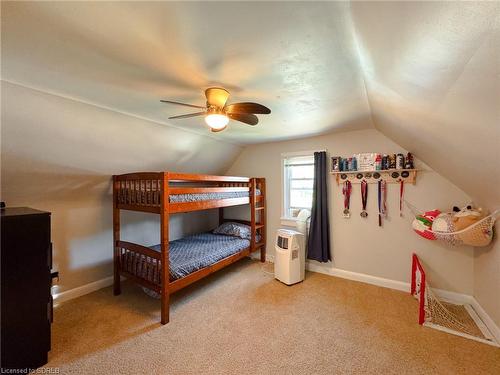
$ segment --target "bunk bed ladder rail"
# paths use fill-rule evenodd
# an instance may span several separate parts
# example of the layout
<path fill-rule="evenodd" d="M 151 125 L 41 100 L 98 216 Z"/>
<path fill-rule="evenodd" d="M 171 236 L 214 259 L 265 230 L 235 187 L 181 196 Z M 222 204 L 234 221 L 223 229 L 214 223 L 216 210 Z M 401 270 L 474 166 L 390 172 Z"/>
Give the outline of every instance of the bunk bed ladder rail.
<path fill-rule="evenodd" d="M 261 198 L 262 196 L 261 205 L 260 216 L 262 225 L 261 236 L 261 262 L 266 262 L 266 254 L 267 232 L 267 224 L 266 219 L 267 221 L 266 214 L 267 208 L 266 198 L 267 194 L 266 189 L 266 181 L 264 177 L 259 179 L 259 188 L 261 192 Z"/>
<path fill-rule="evenodd" d="M 265 263 L 266 257 L 266 193 L 265 178 L 251 178 L 251 185 L 250 195 L 251 215 L 251 249 L 254 250 L 260 249 L 260 261 Z M 257 235 L 261 236 L 260 239 L 257 243 Z M 256 195 L 258 189 L 260 191 L 260 195 Z"/>
<path fill-rule="evenodd" d="M 250 247 L 251 251 L 254 251 L 256 248 L 256 238 L 257 234 L 256 225 L 256 207 L 255 209 L 256 201 L 256 180 L 257 179 L 253 178 L 250 181 L 250 188 L 249 195 L 250 199 L 251 217 L 250 224 L 251 228 L 251 232 Z"/>

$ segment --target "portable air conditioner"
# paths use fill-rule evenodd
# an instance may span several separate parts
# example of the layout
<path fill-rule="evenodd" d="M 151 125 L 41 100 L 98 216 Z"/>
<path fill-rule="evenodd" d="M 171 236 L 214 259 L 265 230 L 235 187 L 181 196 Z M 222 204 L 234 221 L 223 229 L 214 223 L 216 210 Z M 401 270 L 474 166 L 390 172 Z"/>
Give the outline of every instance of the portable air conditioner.
<path fill-rule="evenodd" d="M 294 284 L 304 280 L 305 274 L 305 244 L 304 235 L 301 233 L 293 230 L 279 229 L 276 236 L 275 253 L 275 278 L 288 285 Z"/>

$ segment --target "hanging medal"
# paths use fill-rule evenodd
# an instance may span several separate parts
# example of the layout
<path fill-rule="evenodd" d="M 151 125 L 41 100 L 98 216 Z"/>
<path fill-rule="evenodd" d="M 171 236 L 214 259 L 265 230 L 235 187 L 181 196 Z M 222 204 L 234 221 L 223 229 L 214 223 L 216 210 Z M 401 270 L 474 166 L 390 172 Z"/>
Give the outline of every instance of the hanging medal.
<path fill-rule="evenodd" d="M 367 199 L 368 185 L 365 179 L 361 183 L 361 191 L 362 207 L 363 209 L 360 215 L 361 217 L 366 218 L 368 215 L 367 210 L 366 212 Z"/>
<path fill-rule="evenodd" d="M 343 188 L 342 190 L 344 198 L 344 206 L 343 217 L 346 218 L 350 218 L 350 213 L 349 209 L 350 203 L 350 197 L 352 189 L 352 185 L 350 181 L 346 180 L 343 184 Z"/>
<path fill-rule="evenodd" d="M 386 215 L 386 181 L 384 180 L 379 180 L 378 183 L 378 210 L 379 210 L 378 214 L 378 218 L 379 226 L 382 226 L 382 218 L 387 216 Z"/>
<path fill-rule="evenodd" d="M 400 181 L 400 186 L 399 203 L 400 217 L 404 216 L 403 215 L 403 210 L 404 192 L 404 181 L 402 178 Z"/>
<path fill-rule="evenodd" d="M 382 202 L 382 187 L 381 180 L 379 180 L 378 183 L 378 224 L 380 228 L 382 225 L 382 206 L 381 208 Z"/>

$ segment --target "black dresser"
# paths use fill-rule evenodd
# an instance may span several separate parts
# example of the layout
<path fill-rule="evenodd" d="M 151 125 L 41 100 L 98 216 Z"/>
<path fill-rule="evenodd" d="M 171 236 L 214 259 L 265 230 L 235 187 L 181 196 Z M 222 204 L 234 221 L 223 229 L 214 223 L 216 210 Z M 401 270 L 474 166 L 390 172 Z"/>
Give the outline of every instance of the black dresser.
<path fill-rule="evenodd" d="M 24 207 L 0 208 L 1 216 L 1 361 L 2 374 L 7 369 L 21 369 L 25 374 L 26 369 L 35 369 L 47 363 L 47 357 L 51 342 L 52 299 L 50 290 L 51 286 L 52 251 L 50 229 L 50 213 Z"/>

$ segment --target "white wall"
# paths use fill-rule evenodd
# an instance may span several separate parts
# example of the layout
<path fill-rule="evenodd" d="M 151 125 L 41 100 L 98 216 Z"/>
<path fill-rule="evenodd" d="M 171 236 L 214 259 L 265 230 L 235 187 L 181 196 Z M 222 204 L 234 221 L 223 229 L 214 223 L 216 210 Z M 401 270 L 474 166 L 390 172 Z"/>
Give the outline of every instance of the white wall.
<path fill-rule="evenodd" d="M 471 247 L 450 248 L 436 241 L 429 241 L 421 238 L 411 230 L 412 213 L 406 209 L 404 218 L 399 218 L 398 203 L 398 185 L 389 184 L 388 193 L 388 203 L 389 217 L 384 223 L 383 229 L 378 227 L 377 214 L 376 184 L 369 184 L 368 210 L 370 214 L 367 219 L 362 219 L 359 215 L 361 208 L 359 185 L 354 185 L 351 201 L 352 217 L 348 220 L 342 218 L 343 200 L 340 187 L 335 184 L 332 176 L 329 187 L 331 235 L 333 263 L 327 266 L 389 279 L 406 282 L 410 280 L 411 253 L 415 251 L 422 259 L 430 275 L 430 281 L 434 287 L 467 294 L 473 294 L 473 251 Z M 376 130 L 361 130 L 361 131 L 338 133 L 299 140 L 247 146 L 226 174 L 260 176 L 267 178 L 268 236 L 268 250 L 272 255 L 275 230 L 281 226 L 281 153 L 298 151 L 327 149 L 330 156 L 346 156 L 361 152 L 377 152 L 394 153 L 406 151 Z M 418 174 L 416 186 L 406 184 L 406 199 L 418 207 L 424 209 L 442 208 L 447 209 L 454 205 L 463 205 L 469 201 L 469 197 L 454 185 L 424 165 L 419 166 L 427 170 Z"/>
<path fill-rule="evenodd" d="M 500 243 L 498 240 L 498 235 L 500 228 L 500 224 L 498 221 L 495 226 L 496 240 L 488 247 L 474 249 L 474 295 L 476 299 L 488 313 L 499 328 L 500 326 Z"/>
<path fill-rule="evenodd" d="M 474 249 L 474 296 L 476 299 L 493 320 L 498 327 L 500 327 L 500 243 L 498 240 L 498 235 L 500 228 L 500 224 L 497 220 L 495 227 L 495 237 L 493 242 L 489 247 L 477 248 Z"/>
<path fill-rule="evenodd" d="M 111 175 L 139 171 L 154 171 L 169 170 L 182 172 L 222 174 L 240 151 L 240 147 L 204 136 L 157 124 L 60 97 L 2 82 L 2 98 L 1 159 L 2 165 L 1 198 L 9 206 L 28 206 L 52 212 L 52 237 L 54 245 L 54 268 L 60 271 L 60 292 L 112 275 L 112 228 Z M 159 228 L 157 215 L 124 212 L 123 217 L 123 238 L 145 244 L 159 243 Z M 184 234 L 208 229 L 217 224 L 217 212 L 181 214 L 172 217 L 171 238 L 176 239 Z"/>
<path fill-rule="evenodd" d="M 500 328 L 500 243 L 499 239 L 500 222 L 497 220 L 494 229 L 494 236 L 492 244 L 486 247 L 474 248 L 474 296 L 481 305 L 497 325 Z M 490 194 L 482 197 L 478 204 L 491 211 L 500 208 L 500 203 Z M 493 190 L 498 190 L 498 183 Z M 500 159 L 497 157 L 497 164 Z"/>

